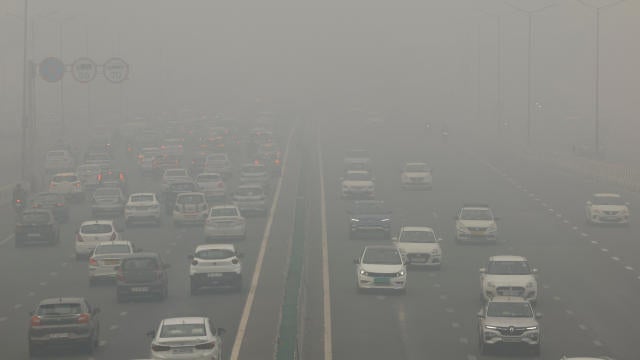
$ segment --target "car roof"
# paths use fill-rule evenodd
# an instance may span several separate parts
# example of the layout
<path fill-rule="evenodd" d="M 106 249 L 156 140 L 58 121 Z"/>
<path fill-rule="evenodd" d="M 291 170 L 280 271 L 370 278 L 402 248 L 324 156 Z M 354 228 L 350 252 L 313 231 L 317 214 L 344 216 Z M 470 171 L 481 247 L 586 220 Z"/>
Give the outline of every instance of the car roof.
<path fill-rule="evenodd" d="M 198 252 L 204 250 L 208 250 L 221 249 L 235 251 L 235 246 L 232 244 L 204 244 L 196 247 L 195 252 Z"/>
<path fill-rule="evenodd" d="M 373 250 L 378 249 L 383 249 L 394 250 L 398 251 L 398 247 L 394 245 L 367 245 L 369 246 L 365 246 L 364 250 L 368 250 L 373 249 Z"/>
<path fill-rule="evenodd" d="M 352 173 L 353 174 L 368 174 L 371 172 L 367 170 L 348 170 L 347 173 L 348 174 Z"/>
<path fill-rule="evenodd" d="M 58 304 L 65 303 L 82 303 L 86 300 L 82 297 L 58 297 L 54 298 L 49 298 L 41 300 L 39 304 L 40 305 Z"/>
<path fill-rule="evenodd" d="M 254 183 L 246 183 L 248 184 L 243 184 L 239 185 L 236 189 L 253 188 L 257 188 L 264 189 L 264 187 L 262 184 Z"/>
<path fill-rule="evenodd" d="M 489 209 L 490 207 L 488 204 L 484 203 L 464 203 L 462 207 L 464 209 Z"/>
<path fill-rule="evenodd" d="M 597 193 L 592 196 L 597 197 L 612 197 L 618 198 L 622 197 L 618 194 L 614 193 Z"/>
<path fill-rule="evenodd" d="M 489 258 L 489 261 L 527 261 L 526 257 L 514 255 L 494 255 Z"/>
<path fill-rule="evenodd" d="M 163 319 L 162 321 L 162 325 L 166 325 L 187 324 L 204 324 L 207 320 L 207 318 L 203 317 L 174 317 L 176 318 L 171 318 Z"/>
<path fill-rule="evenodd" d="M 511 296 L 495 296 L 488 301 L 490 302 L 503 302 L 522 303 L 526 303 L 530 304 L 529 301 L 521 297 Z"/>
<path fill-rule="evenodd" d="M 114 220 L 97 220 L 97 219 L 95 220 L 84 221 L 79 225 L 81 226 L 93 224 L 105 224 L 114 226 Z"/>
<path fill-rule="evenodd" d="M 433 228 L 425 226 L 402 226 L 401 229 L 401 231 L 419 231 L 430 232 L 434 232 Z"/>
<path fill-rule="evenodd" d="M 152 252 L 137 252 L 139 253 L 134 253 L 126 255 L 123 259 L 127 259 L 146 258 L 154 258 L 159 259 L 160 257 L 158 253 Z"/>

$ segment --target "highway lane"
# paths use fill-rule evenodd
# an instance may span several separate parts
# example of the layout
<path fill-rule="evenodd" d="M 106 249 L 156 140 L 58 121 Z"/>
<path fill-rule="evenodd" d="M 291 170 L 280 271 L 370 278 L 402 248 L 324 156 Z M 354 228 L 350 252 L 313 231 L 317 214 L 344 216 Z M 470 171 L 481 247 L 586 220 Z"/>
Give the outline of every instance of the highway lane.
<path fill-rule="evenodd" d="M 599 265 L 599 258 L 589 251 L 576 251 L 574 242 L 582 241 L 581 237 L 531 199 L 491 167 L 471 155 L 473 147 L 451 142 L 445 146 L 436 136 L 427 142 L 417 129 L 387 129 L 380 133 L 346 133 L 340 137 L 333 131 L 330 138 L 323 134 L 327 199 L 332 301 L 334 358 L 423 358 L 427 353 L 443 359 L 478 358 L 475 315 L 481 306 L 478 270 L 490 255 L 501 253 L 513 253 L 527 256 L 533 265 L 540 269 L 541 299 L 538 309 L 543 313 L 543 359 L 559 358 L 563 354 L 611 354 L 629 357 L 633 348 L 604 341 L 619 334 L 619 328 L 602 331 L 599 320 L 591 317 L 591 312 L 580 305 L 583 297 L 591 297 L 604 303 L 595 309 L 617 306 L 614 299 L 599 297 L 596 289 L 602 280 L 586 278 L 580 269 L 596 269 Z M 401 224 L 432 224 L 445 240 L 443 244 L 445 263 L 442 271 L 410 271 L 408 296 L 379 295 L 356 295 L 353 259 L 368 241 L 348 240 L 345 202 L 338 199 L 338 179 L 341 174 L 343 151 L 352 146 L 364 146 L 372 150 L 379 198 L 385 200 L 394 211 L 394 230 Z M 453 242 L 453 217 L 461 203 L 469 201 L 488 201 L 503 219 L 500 224 L 500 244 L 485 246 L 459 246 Z M 399 169 L 403 161 L 424 159 L 432 162 L 434 169 L 434 190 L 430 192 L 404 192 L 399 188 Z M 380 147 L 380 139 L 394 147 Z M 571 288 L 575 283 L 585 284 L 577 289 Z M 574 291 L 580 295 L 567 296 Z"/>
<path fill-rule="evenodd" d="M 244 290 L 239 294 L 222 291 L 214 291 L 190 297 L 188 287 L 188 256 L 204 239 L 201 226 L 175 227 L 167 217 L 161 227 L 133 226 L 126 229 L 122 236 L 145 250 L 159 252 L 172 267 L 169 271 L 169 298 L 163 302 L 133 302 L 121 304 L 116 303 L 114 286 L 108 284 L 89 288 L 87 262 L 73 259 L 73 236 L 80 222 L 88 218 L 89 204 L 75 204 L 72 209 L 72 222 L 62 226 L 62 243 L 56 247 L 31 247 L 14 249 L 10 242 L 5 243 L 0 254 L 3 269 L 16 275 L 3 277 L 2 286 L 4 294 L 12 295 L 0 297 L 0 337 L 9 345 L 3 355 L 13 359 L 27 359 L 27 344 L 26 333 L 29 317 L 28 312 L 43 298 L 53 296 L 83 295 L 102 309 L 101 346 L 92 357 L 96 359 L 125 359 L 147 357 L 150 339 L 145 336 L 146 332 L 155 328 L 162 318 L 187 315 L 209 315 L 216 321 L 216 325 L 227 329 L 224 352 L 228 355 L 231 350 L 261 242 L 267 218 L 249 218 L 247 240 L 238 243 L 238 248 L 246 255 L 243 259 Z M 292 218 L 288 213 L 295 196 L 285 192 L 283 206 L 278 208 L 272 232 L 281 239 L 287 239 L 286 235 L 292 228 Z M 131 191 L 157 191 L 159 186 L 158 182 L 141 178 L 132 163 L 119 158 L 119 163 L 128 170 Z M 49 358 L 71 358 L 86 359 L 87 355 L 62 349 Z M 249 333 L 271 331 L 276 328 L 274 324 L 265 324 L 267 330 L 259 323 L 251 326 Z M 271 284 L 283 278 L 283 272 L 274 272 L 265 277 Z M 295 185 L 297 178 L 286 172 L 284 178 L 289 183 Z M 277 307 L 282 296 L 273 295 L 270 307 Z M 275 254 L 270 261 L 285 262 Z M 286 246 L 286 241 L 280 240 L 278 246 Z M 274 294 L 275 286 L 270 289 Z M 273 348 L 273 339 L 269 345 Z"/>

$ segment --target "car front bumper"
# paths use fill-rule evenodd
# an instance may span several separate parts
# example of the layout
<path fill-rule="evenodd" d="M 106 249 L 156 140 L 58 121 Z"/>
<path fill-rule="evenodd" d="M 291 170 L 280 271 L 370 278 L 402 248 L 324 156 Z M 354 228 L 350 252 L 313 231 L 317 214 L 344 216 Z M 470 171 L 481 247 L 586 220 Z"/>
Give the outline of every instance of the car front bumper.
<path fill-rule="evenodd" d="M 407 284 L 407 280 L 406 276 L 396 277 L 375 277 L 360 275 L 358 275 L 357 283 L 358 289 L 379 289 L 400 290 L 404 290 Z"/>

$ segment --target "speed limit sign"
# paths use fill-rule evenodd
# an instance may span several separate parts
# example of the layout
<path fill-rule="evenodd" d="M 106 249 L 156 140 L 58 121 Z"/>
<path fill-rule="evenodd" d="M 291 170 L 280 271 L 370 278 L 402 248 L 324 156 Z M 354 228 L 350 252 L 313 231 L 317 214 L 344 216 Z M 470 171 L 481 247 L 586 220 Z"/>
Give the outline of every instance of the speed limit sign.
<path fill-rule="evenodd" d="M 88 58 L 79 58 L 72 64 L 71 68 L 73 77 L 79 82 L 86 83 L 91 81 L 95 78 L 97 71 L 97 66 L 94 61 Z"/>
<path fill-rule="evenodd" d="M 129 70 L 129 66 L 123 59 L 119 58 L 111 58 L 104 63 L 103 68 L 103 74 L 106 79 L 113 83 L 120 83 L 124 81 L 128 78 Z"/>

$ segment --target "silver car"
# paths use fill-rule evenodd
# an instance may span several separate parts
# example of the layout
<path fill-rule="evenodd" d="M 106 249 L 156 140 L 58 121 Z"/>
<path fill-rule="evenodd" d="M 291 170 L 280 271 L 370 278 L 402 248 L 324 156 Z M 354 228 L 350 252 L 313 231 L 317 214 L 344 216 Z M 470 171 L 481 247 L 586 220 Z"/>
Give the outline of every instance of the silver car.
<path fill-rule="evenodd" d="M 120 265 L 121 259 L 126 255 L 131 254 L 136 250 L 130 241 L 118 240 L 116 241 L 100 242 L 93 252 L 89 259 L 89 263 L 88 267 L 89 271 L 89 286 L 93 286 L 100 280 L 114 280 L 117 272 L 116 267 Z"/>
<path fill-rule="evenodd" d="M 244 185 L 240 185 L 232 194 L 232 199 L 235 205 L 237 205 L 242 214 L 255 213 L 265 216 L 268 213 L 266 197 L 263 186 L 256 184 L 248 184 Z"/>
<path fill-rule="evenodd" d="M 240 173 L 240 182 L 243 184 L 259 184 L 268 187 L 270 178 L 268 170 L 266 166 L 262 164 L 246 164 L 241 167 Z"/>
<path fill-rule="evenodd" d="M 239 239 L 244 240 L 246 236 L 246 222 L 238 207 L 234 205 L 223 205 L 212 207 L 206 220 L 204 228 L 205 240 L 230 239 Z"/>
<path fill-rule="evenodd" d="M 96 189 L 93 195 L 93 201 L 91 207 L 93 217 L 94 216 L 117 216 L 123 213 L 125 204 L 125 198 L 120 188 L 114 187 L 103 187 Z"/>
<path fill-rule="evenodd" d="M 224 181 L 222 177 L 219 173 L 210 173 L 201 173 L 196 177 L 195 181 L 208 200 L 224 200 L 226 197 L 226 187 Z"/>

